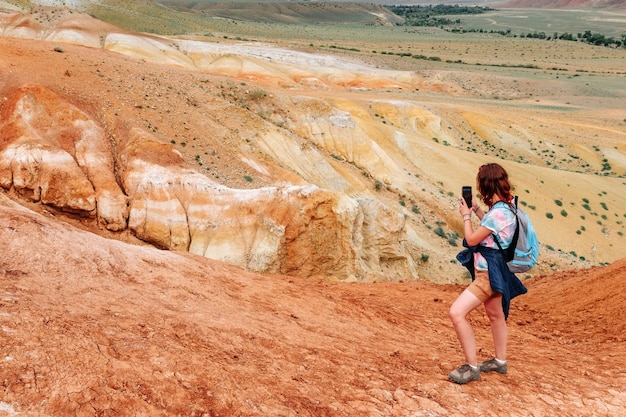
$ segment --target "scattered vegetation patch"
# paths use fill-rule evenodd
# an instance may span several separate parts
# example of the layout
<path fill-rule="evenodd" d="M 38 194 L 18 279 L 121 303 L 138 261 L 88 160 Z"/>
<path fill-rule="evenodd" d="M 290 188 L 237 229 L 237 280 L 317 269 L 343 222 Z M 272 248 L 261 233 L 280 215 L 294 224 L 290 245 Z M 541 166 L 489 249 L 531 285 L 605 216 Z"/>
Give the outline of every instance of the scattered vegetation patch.
<path fill-rule="evenodd" d="M 439 4 L 440 5 L 403 5 L 385 6 L 393 13 L 403 18 L 405 22 L 396 25 L 405 26 L 430 27 L 438 27 L 452 33 L 473 33 L 498 34 L 503 36 L 535 39 L 551 41 L 558 40 L 587 43 L 596 46 L 601 46 L 615 48 L 626 47 L 626 34 L 622 34 L 621 39 L 588 30 L 575 34 L 567 32 L 560 33 L 556 32 L 548 33 L 544 31 L 534 31 L 526 33 L 514 34 L 510 28 L 498 30 L 479 28 L 464 28 L 463 21 L 457 16 L 464 16 L 478 15 L 497 10 L 489 7 L 452 5 Z M 536 67 L 531 64 L 530 68 Z"/>
<path fill-rule="evenodd" d="M 404 23 L 398 25 L 406 26 L 417 26 L 436 27 L 444 25 L 449 25 L 454 23 L 459 24 L 461 23 L 460 19 L 451 19 L 443 16 L 456 15 L 481 14 L 494 10 L 488 7 L 471 6 L 449 5 L 440 4 L 438 5 L 404 5 L 386 6 L 390 11 L 404 19 Z"/>

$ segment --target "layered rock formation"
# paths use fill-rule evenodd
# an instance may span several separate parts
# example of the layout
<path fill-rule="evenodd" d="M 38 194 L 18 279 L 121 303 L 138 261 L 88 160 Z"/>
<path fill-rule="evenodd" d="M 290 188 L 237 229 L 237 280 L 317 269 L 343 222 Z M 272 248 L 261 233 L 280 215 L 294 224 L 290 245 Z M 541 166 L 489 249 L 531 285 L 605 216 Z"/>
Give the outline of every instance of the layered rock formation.
<path fill-rule="evenodd" d="M 88 115 L 49 89 L 37 86 L 27 86 L 17 89 L 9 96 L 0 114 L 3 121 L 0 125 L 0 185 L 6 189 L 12 188 L 26 198 L 64 210 L 97 217 L 110 230 L 118 231 L 125 229 L 128 212 L 126 198 L 115 179 L 112 147 L 103 129 Z"/>
<path fill-rule="evenodd" d="M 95 216 L 108 230 L 119 231 L 129 227 L 136 236 L 161 248 L 187 251 L 261 272 L 281 273 L 308 277 L 315 276 L 345 280 L 381 280 L 390 274 L 410 278 L 417 277 L 416 267 L 405 245 L 406 240 L 405 219 L 377 200 L 365 198 L 356 199 L 312 185 L 271 187 L 248 190 L 228 188 L 191 169 L 178 151 L 141 128 L 132 128 L 115 148 L 103 130 L 94 119 L 52 90 L 39 86 L 26 86 L 13 90 L 2 110 L 0 165 L 0 185 L 7 190 L 12 189 L 25 198 L 84 216 Z"/>

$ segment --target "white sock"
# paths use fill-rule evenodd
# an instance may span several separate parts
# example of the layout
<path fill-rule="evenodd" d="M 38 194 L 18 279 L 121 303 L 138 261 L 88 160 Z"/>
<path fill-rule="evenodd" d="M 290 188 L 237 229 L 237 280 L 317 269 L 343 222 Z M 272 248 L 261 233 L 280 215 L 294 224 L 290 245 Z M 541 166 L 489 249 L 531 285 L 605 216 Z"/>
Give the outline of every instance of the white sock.
<path fill-rule="evenodd" d="M 502 366 L 506 364 L 507 363 L 506 360 L 501 360 L 497 358 L 495 358 L 496 363 L 500 366 Z"/>
<path fill-rule="evenodd" d="M 476 365 L 469 364 L 470 366 L 473 370 L 477 370 L 478 368 L 478 366 Z"/>

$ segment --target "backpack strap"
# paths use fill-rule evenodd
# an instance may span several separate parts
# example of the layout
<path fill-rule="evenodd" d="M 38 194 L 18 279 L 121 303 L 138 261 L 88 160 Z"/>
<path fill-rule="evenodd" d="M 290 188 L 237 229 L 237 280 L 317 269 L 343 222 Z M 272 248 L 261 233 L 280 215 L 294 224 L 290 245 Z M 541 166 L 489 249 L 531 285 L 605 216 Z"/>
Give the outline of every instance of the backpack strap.
<path fill-rule="evenodd" d="M 495 233 L 492 232 L 491 234 L 495 242 L 502 254 L 504 258 L 507 262 L 513 259 L 515 255 L 515 249 L 516 245 L 519 235 L 519 219 L 517 213 L 517 207 L 518 196 L 515 196 L 512 204 L 507 204 L 510 210 L 514 213 L 516 220 L 516 226 L 514 234 L 510 246 L 505 250 L 503 249 Z"/>

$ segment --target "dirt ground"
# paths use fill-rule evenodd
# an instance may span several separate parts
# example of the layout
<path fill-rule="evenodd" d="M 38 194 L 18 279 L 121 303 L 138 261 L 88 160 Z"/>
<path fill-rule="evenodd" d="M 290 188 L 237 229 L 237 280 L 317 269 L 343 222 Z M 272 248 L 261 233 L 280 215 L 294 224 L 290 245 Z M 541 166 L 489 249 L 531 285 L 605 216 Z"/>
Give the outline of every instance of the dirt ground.
<path fill-rule="evenodd" d="M 256 275 L 221 263 L 183 253 L 168 252 L 108 240 L 16 206 L 4 199 L 0 207 L 2 254 L 0 261 L 0 379 L 1 383 L 0 416 L 506 416 L 618 416 L 626 414 L 626 343 L 623 307 L 626 303 L 626 259 L 605 267 L 569 271 L 527 279 L 528 294 L 514 300 L 509 321 L 509 374 L 483 374 L 482 379 L 461 387 L 447 380 L 447 373 L 462 362 L 461 352 L 446 311 L 464 286 L 434 284 L 427 281 L 367 284 L 332 283 L 281 276 Z M 482 360 L 493 355 L 488 320 L 481 309 L 471 315 Z"/>
<path fill-rule="evenodd" d="M 448 316 L 449 306 L 465 286 L 418 281 L 368 284 L 335 283 L 284 276 L 260 275 L 187 253 L 162 251 L 138 243 L 131 235 L 113 240 L 79 229 L 40 207 L 37 214 L 13 203 L 0 194 L 0 416 L 316 416 L 626 416 L 626 316 L 626 257 L 607 266 L 536 276 L 526 281 L 529 293 L 513 301 L 509 322 L 509 374 L 484 374 L 481 380 L 461 387 L 447 380 L 447 374 L 464 360 Z M 125 124 L 139 124 L 150 110 L 140 99 L 150 92 L 138 74 L 159 78 L 158 68 L 134 61 L 129 63 L 144 70 L 127 73 L 118 55 L 60 54 L 36 41 L 1 39 L 3 54 L 14 54 L 0 66 L 2 91 L 25 82 L 55 86 L 106 121 L 109 114 L 126 114 Z M 482 310 L 472 313 L 481 359 L 493 356 L 488 319 Z M 168 79 L 174 92 L 193 76 L 183 72 Z M 83 51 L 82 47 L 65 46 L 66 51 Z"/>

